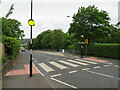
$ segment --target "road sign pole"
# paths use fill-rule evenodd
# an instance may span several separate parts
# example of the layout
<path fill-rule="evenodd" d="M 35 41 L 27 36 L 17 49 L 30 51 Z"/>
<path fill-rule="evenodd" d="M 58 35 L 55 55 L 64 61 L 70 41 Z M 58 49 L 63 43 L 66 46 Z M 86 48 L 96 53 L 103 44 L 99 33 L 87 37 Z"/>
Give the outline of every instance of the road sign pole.
<path fill-rule="evenodd" d="M 86 57 L 87 55 L 87 43 L 86 45 Z"/>
<path fill-rule="evenodd" d="M 31 26 L 31 30 L 30 43 L 30 77 L 32 77 L 32 24 Z M 32 19 L 32 9 L 33 5 L 32 4 L 32 0 L 31 1 L 31 21 Z"/>

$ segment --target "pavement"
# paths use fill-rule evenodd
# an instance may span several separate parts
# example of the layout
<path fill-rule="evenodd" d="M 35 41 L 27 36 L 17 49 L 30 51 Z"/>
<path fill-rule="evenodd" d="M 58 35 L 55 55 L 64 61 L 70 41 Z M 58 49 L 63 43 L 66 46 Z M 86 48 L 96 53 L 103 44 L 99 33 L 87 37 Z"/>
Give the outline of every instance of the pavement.
<path fill-rule="evenodd" d="M 3 88 L 49 88 L 53 89 L 58 88 L 72 88 L 76 89 L 81 88 L 108 88 L 111 90 L 120 90 L 118 89 L 120 82 L 119 69 L 120 67 L 118 63 L 119 60 L 113 59 L 104 58 L 87 56 L 87 57 L 80 58 L 79 56 L 66 53 L 47 52 L 39 52 L 34 51 L 33 54 L 33 76 L 31 77 L 29 77 L 29 55 L 30 53 L 27 49 L 26 52 L 20 52 L 17 58 L 16 57 L 17 61 L 16 64 L 3 78 Z"/>

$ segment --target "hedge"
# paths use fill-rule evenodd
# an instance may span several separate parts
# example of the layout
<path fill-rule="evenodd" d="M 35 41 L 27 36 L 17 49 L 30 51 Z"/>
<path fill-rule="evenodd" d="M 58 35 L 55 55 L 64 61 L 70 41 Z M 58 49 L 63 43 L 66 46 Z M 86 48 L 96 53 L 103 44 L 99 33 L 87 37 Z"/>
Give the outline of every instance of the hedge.
<path fill-rule="evenodd" d="M 87 55 L 92 56 L 103 57 L 107 58 L 120 59 L 120 44 L 105 43 L 101 44 L 102 43 L 98 44 L 91 44 L 87 45 Z M 75 49 L 75 53 L 73 48 L 71 49 L 66 49 L 65 52 L 74 53 L 80 55 L 81 53 L 81 45 L 76 45 Z M 82 52 L 85 56 L 86 52 L 86 45 L 83 45 L 83 49 Z"/>
<path fill-rule="evenodd" d="M 4 44 L 5 48 L 5 56 L 9 58 L 7 59 L 15 58 L 18 53 L 20 49 L 20 41 L 16 39 L 17 38 L 3 36 L 2 39 L 2 43 Z"/>
<path fill-rule="evenodd" d="M 100 57 L 104 57 L 111 58 L 120 59 L 120 44 L 95 44 L 93 45 L 88 45 L 88 55 L 91 55 Z"/>

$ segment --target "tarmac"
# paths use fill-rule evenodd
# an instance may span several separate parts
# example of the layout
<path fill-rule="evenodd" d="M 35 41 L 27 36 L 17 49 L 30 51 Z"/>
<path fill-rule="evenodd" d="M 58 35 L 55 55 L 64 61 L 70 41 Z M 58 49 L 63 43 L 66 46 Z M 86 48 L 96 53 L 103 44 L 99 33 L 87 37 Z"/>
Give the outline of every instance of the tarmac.
<path fill-rule="evenodd" d="M 15 73 L 13 74 L 8 72 L 3 78 L 2 86 L 3 90 L 7 88 L 51 88 L 55 89 L 54 88 L 44 77 L 41 73 L 41 72 L 38 71 L 34 65 L 33 66 L 33 75 L 31 78 L 29 75 L 29 61 L 25 60 L 27 58 L 29 60 L 27 56 L 23 54 L 21 56 L 20 52 L 16 59 L 16 61 L 14 67 L 9 71 L 13 71 Z M 79 57 L 81 56 L 65 53 L 60 53 L 60 55 L 71 58 Z M 113 64 L 118 64 L 118 61 L 117 60 L 113 60 Z M 100 58 L 103 60 L 109 60 L 111 59 L 104 58 Z M 51 54 L 56 54 L 55 52 Z M 85 57 L 83 58 L 88 58 L 86 57 Z M 41 51 L 40 53 L 42 53 Z M 44 51 L 43 53 L 45 53 Z M 48 52 L 47 53 L 48 55 Z"/>

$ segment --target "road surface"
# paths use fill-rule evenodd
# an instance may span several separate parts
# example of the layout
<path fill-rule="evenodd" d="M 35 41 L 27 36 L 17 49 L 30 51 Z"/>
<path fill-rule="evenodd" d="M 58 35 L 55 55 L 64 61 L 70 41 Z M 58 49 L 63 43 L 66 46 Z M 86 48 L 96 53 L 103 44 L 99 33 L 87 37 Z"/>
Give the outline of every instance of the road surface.
<path fill-rule="evenodd" d="M 120 67 L 120 66 L 113 64 L 112 61 L 108 60 L 101 60 L 97 59 L 90 57 L 92 58 L 81 58 L 77 57 L 69 58 L 71 57 L 62 56 L 46 53 L 33 52 L 33 66 L 39 71 L 39 75 L 40 75 L 45 78 L 45 79 L 49 84 L 51 87 L 52 88 L 76 88 L 74 89 L 81 88 L 118 88 L 118 87 L 120 80 L 120 76 L 118 75 L 118 71 Z M 22 59 L 29 61 L 29 56 L 30 52 L 28 51 L 24 52 L 20 52 Z M 33 77 L 35 77 L 34 74 Z"/>

